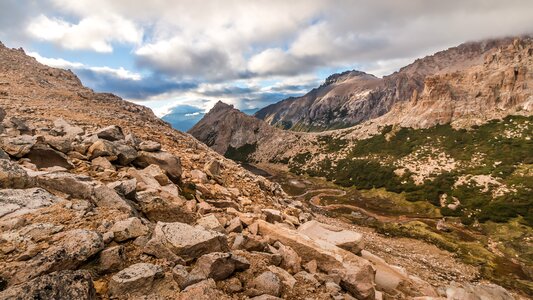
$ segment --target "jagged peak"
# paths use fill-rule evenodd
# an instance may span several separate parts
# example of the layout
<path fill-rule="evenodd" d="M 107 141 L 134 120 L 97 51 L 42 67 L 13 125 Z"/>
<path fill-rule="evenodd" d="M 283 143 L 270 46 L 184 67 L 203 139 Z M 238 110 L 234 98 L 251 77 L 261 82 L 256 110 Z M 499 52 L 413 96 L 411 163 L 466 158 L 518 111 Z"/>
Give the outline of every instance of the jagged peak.
<path fill-rule="evenodd" d="M 219 100 L 213 107 L 208 113 L 215 112 L 223 110 L 229 110 L 234 108 L 234 106 L 230 104 L 225 103 L 220 100 Z"/>
<path fill-rule="evenodd" d="M 331 75 L 326 78 L 324 84 L 321 85 L 323 86 L 327 86 L 331 84 L 345 80 L 348 78 L 357 77 L 361 77 L 368 76 L 375 77 L 375 76 L 362 71 L 356 70 L 349 70 L 339 73 L 335 73 Z"/>

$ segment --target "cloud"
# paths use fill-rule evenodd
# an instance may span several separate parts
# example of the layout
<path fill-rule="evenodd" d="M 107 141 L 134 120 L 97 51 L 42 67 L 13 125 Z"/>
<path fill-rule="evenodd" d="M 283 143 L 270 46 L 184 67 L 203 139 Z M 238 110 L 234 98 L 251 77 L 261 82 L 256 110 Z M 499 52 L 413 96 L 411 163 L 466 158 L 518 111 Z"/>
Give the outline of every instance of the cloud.
<path fill-rule="evenodd" d="M 28 25 L 27 30 L 29 34 L 37 39 L 54 43 L 66 49 L 75 50 L 92 50 L 97 52 L 108 53 L 113 51 L 112 42 L 136 44 L 141 42 L 143 34 L 132 21 L 123 18 L 117 15 L 113 15 L 91 16 L 80 20 L 78 24 L 72 24 L 61 19 L 57 18 L 50 18 L 44 15 L 40 15 Z"/>

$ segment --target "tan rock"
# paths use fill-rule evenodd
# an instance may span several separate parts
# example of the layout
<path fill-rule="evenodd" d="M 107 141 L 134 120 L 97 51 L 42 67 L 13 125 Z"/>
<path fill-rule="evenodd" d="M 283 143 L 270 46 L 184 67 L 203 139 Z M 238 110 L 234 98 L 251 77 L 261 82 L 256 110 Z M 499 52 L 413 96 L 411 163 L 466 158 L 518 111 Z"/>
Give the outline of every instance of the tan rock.
<path fill-rule="evenodd" d="M 362 234 L 352 231 L 342 229 L 331 225 L 320 223 L 316 221 L 310 221 L 301 225 L 298 229 L 299 232 L 304 234 L 308 236 L 313 239 L 319 239 L 324 240 L 328 242 L 353 253 L 358 254 L 363 248 L 363 238 Z"/>

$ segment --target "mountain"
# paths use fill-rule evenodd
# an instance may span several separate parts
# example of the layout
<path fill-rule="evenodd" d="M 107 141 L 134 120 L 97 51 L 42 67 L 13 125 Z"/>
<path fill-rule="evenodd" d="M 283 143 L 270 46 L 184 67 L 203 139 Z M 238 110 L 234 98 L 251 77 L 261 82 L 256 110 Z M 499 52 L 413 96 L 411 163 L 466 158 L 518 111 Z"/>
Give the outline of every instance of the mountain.
<path fill-rule="evenodd" d="M 447 78 L 440 78 L 446 75 L 461 74 L 473 76 L 475 72 L 484 70 L 486 56 L 498 55 L 499 48 L 510 46 L 513 42 L 513 38 L 504 38 L 465 43 L 420 59 L 390 75 L 380 78 L 358 71 L 349 71 L 328 77 L 321 86 L 312 90 L 302 97 L 290 98 L 268 106 L 257 112 L 255 116 L 276 127 L 298 131 L 321 131 L 331 129 L 349 127 L 386 114 L 398 104 L 413 101 L 430 92 L 439 93 L 428 89 L 434 89 L 437 82 L 448 82 Z M 459 94 L 462 90 L 449 90 L 451 95 L 461 99 L 468 98 Z M 495 76 L 499 63 L 494 58 L 491 73 Z M 493 102 L 500 96 L 493 94 Z M 511 69 L 515 66 L 503 63 Z M 496 84 L 498 79 L 494 78 L 492 84 Z M 500 70 L 506 72 L 514 72 L 514 70 Z M 527 59 L 527 52 L 521 59 Z M 463 83 L 468 79 L 462 78 Z"/>
<path fill-rule="evenodd" d="M 358 72 L 352 71 L 330 77 L 324 85 L 308 94 L 315 95 L 357 82 L 356 86 L 381 85 L 392 77 L 401 76 L 405 78 L 431 72 L 411 94 L 402 89 L 408 85 L 398 85 L 398 89 L 381 89 L 387 97 L 378 97 L 372 108 L 390 106 L 387 112 L 351 127 L 320 132 L 299 132 L 271 126 L 264 109 L 256 114 L 268 120 L 253 119 L 228 105 L 218 104 L 189 132 L 224 156 L 270 170 L 288 191 L 296 189 L 304 193 L 315 208 L 338 214 L 357 224 L 363 224 L 390 235 L 428 240 L 458 256 L 462 261 L 481 265 L 481 277 L 520 290 L 529 295 L 533 295 L 533 262 L 528 254 L 533 236 L 533 94 L 533 40 L 528 37 L 465 44 L 420 60 L 383 80 Z M 303 100 L 309 102 L 310 109 L 326 100 L 316 103 L 313 96 L 286 100 L 278 103 L 276 116 L 296 116 L 299 109 L 306 110 Z M 327 123 L 308 119 L 307 128 L 317 129 Z M 400 101 L 402 92 L 408 98 Z M 306 190 L 299 187 L 303 181 Z"/>
<path fill-rule="evenodd" d="M 358 299 L 431 297 L 481 294 L 502 299 L 513 299 L 512 293 L 497 285 L 476 282 L 479 271 L 426 242 L 392 238 L 315 208 L 301 195 L 289 196 L 279 184 L 249 172 L 233 161 L 223 157 L 189 135 L 173 129 L 169 124 L 156 117 L 150 109 L 123 100 L 115 95 L 95 92 L 85 87 L 71 71 L 51 68 L 26 55 L 22 49 L 9 49 L 0 45 L 0 299 L 275 299 L 279 297 L 286 299 Z M 301 135 L 276 129 L 255 118 L 242 114 L 230 106 L 218 103 L 206 117 L 216 124 L 198 124 L 194 132 L 222 132 L 204 137 L 220 150 L 238 155 L 242 149 L 224 147 L 225 143 L 255 143 L 263 146 L 262 137 L 276 135 L 278 145 L 297 142 Z M 243 129 L 230 131 L 231 138 L 221 133 L 236 125 Z"/>

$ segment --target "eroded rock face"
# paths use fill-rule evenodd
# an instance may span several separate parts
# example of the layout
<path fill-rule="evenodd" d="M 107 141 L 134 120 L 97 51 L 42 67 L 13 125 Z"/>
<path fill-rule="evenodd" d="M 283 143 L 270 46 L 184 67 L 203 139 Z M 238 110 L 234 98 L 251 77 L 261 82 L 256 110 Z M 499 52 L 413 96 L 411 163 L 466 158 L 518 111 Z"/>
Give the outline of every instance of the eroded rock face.
<path fill-rule="evenodd" d="M 28 189 L 6 189 L 0 190 L 0 219 L 4 217 L 13 217 L 17 215 L 21 215 L 32 211 L 39 208 L 48 206 L 61 201 L 61 199 L 40 188 L 32 188 Z"/>
<path fill-rule="evenodd" d="M 97 299 L 95 290 L 93 284 L 92 278 L 89 272 L 84 270 L 70 271 L 60 271 L 38 277 L 32 280 L 22 284 L 0 292 L 0 299 L 11 300 L 55 299 L 85 299 L 90 300 Z"/>
<path fill-rule="evenodd" d="M 199 257 L 205 254 L 213 252 L 224 252 L 229 250 L 227 242 L 226 236 L 218 232 L 207 230 L 201 227 L 196 227 L 183 223 L 168 223 L 158 222 L 154 230 L 152 238 L 148 243 L 145 250 L 148 254 L 163 258 L 172 258 L 178 256 L 186 260 L 191 260 Z"/>

